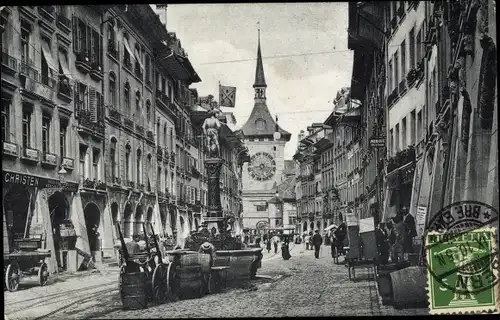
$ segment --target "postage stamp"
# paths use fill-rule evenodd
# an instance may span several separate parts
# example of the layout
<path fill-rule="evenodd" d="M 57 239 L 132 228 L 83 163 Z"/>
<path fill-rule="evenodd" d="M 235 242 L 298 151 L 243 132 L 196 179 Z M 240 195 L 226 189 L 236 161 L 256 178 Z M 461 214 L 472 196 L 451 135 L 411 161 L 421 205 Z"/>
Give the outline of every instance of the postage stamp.
<path fill-rule="evenodd" d="M 496 242 L 496 228 L 479 228 L 460 233 L 452 237 L 436 231 L 429 232 L 426 237 L 427 268 L 429 309 L 431 314 L 473 313 L 494 312 L 500 310 L 499 299 L 500 292 L 499 283 L 499 275 L 498 252 Z"/>

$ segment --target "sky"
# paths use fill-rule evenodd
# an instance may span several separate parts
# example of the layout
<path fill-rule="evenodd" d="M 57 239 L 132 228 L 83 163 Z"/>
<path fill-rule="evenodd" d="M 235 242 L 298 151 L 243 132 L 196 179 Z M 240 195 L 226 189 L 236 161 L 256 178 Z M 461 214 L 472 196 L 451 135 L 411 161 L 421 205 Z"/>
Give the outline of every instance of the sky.
<path fill-rule="evenodd" d="M 277 115 L 281 127 L 291 133 L 292 137 L 285 147 L 285 159 L 291 159 L 296 151 L 298 134 L 314 122 L 323 122 L 333 110 L 332 102 L 338 91 L 343 87 L 350 86 L 353 53 L 347 47 L 348 3 L 283 3 L 193 4 L 169 4 L 166 15 L 168 32 L 175 32 L 202 81 L 190 86 L 196 88 L 200 96 L 214 95 L 218 101 L 218 83 L 237 87 L 235 108 L 222 108 L 223 111 L 233 111 L 237 122 L 236 128 L 243 126 L 250 114 L 254 103 L 254 91 L 252 87 L 255 77 L 258 36 L 257 30 L 260 24 L 261 46 L 265 76 L 267 85 L 267 105 L 272 115 Z M 165 10 L 156 10 L 163 22 L 165 22 Z"/>

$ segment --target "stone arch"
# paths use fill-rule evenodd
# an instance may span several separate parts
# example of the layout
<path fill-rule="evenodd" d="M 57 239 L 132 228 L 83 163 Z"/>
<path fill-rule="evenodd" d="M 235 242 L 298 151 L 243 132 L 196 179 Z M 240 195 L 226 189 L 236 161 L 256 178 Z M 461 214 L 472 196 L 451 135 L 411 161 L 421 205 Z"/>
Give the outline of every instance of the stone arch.
<path fill-rule="evenodd" d="M 314 222 L 311 222 L 310 225 L 310 230 L 313 231 L 314 229 Z"/>
<path fill-rule="evenodd" d="M 18 185 L 12 185 L 8 190 L 4 196 L 3 206 L 5 214 L 6 223 L 8 227 L 8 230 L 11 234 L 11 238 L 24 236 L 24 233 L 28 216 L 29 202 L 31 197 L 32 208 L 33 208 L 34 200 L 31 192 L 25 187 Z M 14 239 L 8 239 L 12 241 Z"/>
<path fill-rule="evenodd" d="M 127 202 L 124 209 L 123 221 L 123 234 L 124 238 L 131 238 L 132 234 L 132 208 L 131 203 Z"/>
<path fill-rule="evenodd" d="M 84 213 L 85 222 L 87 231 L 89 244 L 91 252 L 100 251 L 100 235 L 98 231 L 100 226 L 101 214 L 98 206 L 95 203 L 91 202 L 85 206 Z"/>
<path fill-rule="evenodd" d="M 142 232 L 142 223 L 144 220 L 144 218 L 143 209 L 141 205 L 138 205 L 135 212 L 134 219 L 134 228 L 133 233 L 136 234 L 141 234 Z"/>
<path fill-rule="evenodd" d="M 62 244 L 62 240 L 60 232 L 60 224 L 64 222 L 69 219 L 69 205 L 68 201 L 66 197 L 63 193 L 58 191 L 52 194 L 48 199 L 48 204 L 51 222 L 53 234 L 54 244 L 54 248 L 56 251 L 60 250 Z M 57 260 L 60 267 L 62 265 L 60 259 L 56 258 L 56 262 Z"/>

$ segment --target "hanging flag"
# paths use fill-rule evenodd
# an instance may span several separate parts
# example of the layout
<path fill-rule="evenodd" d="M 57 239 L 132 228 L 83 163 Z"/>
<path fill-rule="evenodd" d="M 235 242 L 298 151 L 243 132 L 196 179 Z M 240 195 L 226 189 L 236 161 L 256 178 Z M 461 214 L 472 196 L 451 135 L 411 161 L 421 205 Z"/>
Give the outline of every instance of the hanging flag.
<path fill-rule="evenodd" d="M 220 106 L 234 108 L 235 106 L 236 87 L 226 86 L 219 85 L 219 96 Z"/>

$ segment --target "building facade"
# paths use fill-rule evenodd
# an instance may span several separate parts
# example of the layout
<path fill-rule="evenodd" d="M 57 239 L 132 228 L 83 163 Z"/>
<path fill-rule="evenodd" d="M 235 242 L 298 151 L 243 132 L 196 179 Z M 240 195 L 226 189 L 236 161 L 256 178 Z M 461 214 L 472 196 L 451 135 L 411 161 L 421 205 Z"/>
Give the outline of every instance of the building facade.
<path fill-rule="evenodd" d="M 366 218 L 373 217 L 376 225 L 382 220 L 382 205 L 384 198 L 384 183 L 385 179 L 384 170 L 384 161 L 386 152 L 385 119 L 385 54 L 384 15 L 386 8 L 386 4 L 365 3 L 359 7 L 352 1 L 349 5 L 349 27 L 348 48 L 354 51 L 353 71 L 351 81 L 351 99 L 355 99 L 361 102 L 361 134 L 359 144 L 361 160 L 358 164 L 363 180 L 363 185 L 358 196 L 358 200 L 361 204 L 360 218 Z M 372 145 L 373 141 L 378 141 L 379 145 Z M 411 86 L 414 79 L 408 82 Z"/>
<path fill-rule="evenodd" d="M 143 233 L 141 222 L 150 222 L 157 234 L 175 236 L 181 247 L 186 236 L 200 225 L 206 201 L 206 176 L 203 165 L 204 152 L 201 147 L 201 129 L 191 121 L 197 93 L 188 88 L 191 83 L 201 81 L 190 63 L 175 34 L 169 33 L 149 5 L 126 6 L 32 6 L 6 7 L 2 9 L 2 84 L 3 196 L 9 240 L 29 236 L 46 235 L 44 246 L 56 253 L 48 260 L 50 273 L 67 268 L 77 251 L 81 255 L 90 255 L 97 261 L 114 255 L 114 244 L 117 237 L 114 226 L 118 223 L 126 239 L 136 233 Z M 224 183 L 231 194 L 240 194 L 241 185 L 229 180 Z M 237 212 L 241 204 L 230 196 L 229 210 Z M 70 245 L 65 235 L 71 229 L 77 244 Z"/>
<path fill-rule="evenodd" d="M 253 87 L 255 92 L 254 101 L 254 106 L 250 115 L 246 122 L 241 129 L 245 139 L 245 144 L 249 150 L 250 157 L 250 162 L 245 164 L 243 168 L 243 189 L 244 227 L 248 229 L 256 229 L 258 223 L 270 224 L 267 207 L 267 201 L 275 195 L 277 184 L 281 182 L 282 173 L 284 169 L 284 149 L 285 145 L 290 139 L 290 133 L 282 129 L 273 118 L 269 111 L 266 101 L 266 93 L 267 85 L 265 79 L 260 44 L 260 32 L 257 54 L 257 62 L 255 80 Z"/>

